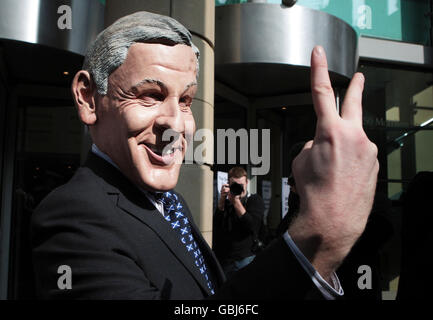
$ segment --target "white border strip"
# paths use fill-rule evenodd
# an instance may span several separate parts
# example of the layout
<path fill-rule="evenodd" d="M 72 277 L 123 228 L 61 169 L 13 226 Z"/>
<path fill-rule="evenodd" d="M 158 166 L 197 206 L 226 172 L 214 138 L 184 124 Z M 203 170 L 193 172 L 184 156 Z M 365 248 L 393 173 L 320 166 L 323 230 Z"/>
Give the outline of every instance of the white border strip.
<path fill-rule="evenodd" d="M 433 68 L 433 48 L 431 47 L 415 44 L 379 39 L 364 37 L 359 37 L 359 55 L 360 59 L 371 60 L 375 61 L 396 63 L 400 64 L 417 65 L 424 66 L 428 68 Z"/>

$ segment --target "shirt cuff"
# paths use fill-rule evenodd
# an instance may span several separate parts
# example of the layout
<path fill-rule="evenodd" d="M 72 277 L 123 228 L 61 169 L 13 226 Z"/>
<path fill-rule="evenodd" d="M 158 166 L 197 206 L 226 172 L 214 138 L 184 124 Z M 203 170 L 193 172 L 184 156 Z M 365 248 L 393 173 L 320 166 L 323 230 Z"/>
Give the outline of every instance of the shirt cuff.
<path fill-rule="evenodd" d="M 326 300 L 335 300 L 336 297 L 340 297 L 344 295 L 344 292 L 339 280 L 335 272 L 332 273 L 331 278 L 333 284 L 332 286 L 325 281 L 299 249 L 294 242 L 287 231 L 286 231 L 283 236 L 284 239 L 298 261 L 311 278 L 313 282 L 322 294 Z"/>

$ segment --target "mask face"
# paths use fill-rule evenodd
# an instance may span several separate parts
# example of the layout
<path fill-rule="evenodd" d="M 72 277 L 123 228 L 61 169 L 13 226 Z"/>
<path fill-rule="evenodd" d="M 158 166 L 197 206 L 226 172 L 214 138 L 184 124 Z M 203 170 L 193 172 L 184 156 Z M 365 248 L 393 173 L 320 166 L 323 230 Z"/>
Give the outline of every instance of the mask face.
<path fill-rule="evenodd" d="M 142 188 L 151 191 L 162 191 L 174 188 L 177 183 L 181 164 L 187 147 L 185 136 L 194 134 L 195 124 L 191 109 L 191 104 L 197 89 L 196 75 L 197 69 L 197 59 L 191 47 L 184 45 L 171 46 L 160 44 L 136 43 L 130 47 L 125 62 L 110 75 L 108 81 L 108 90 L 106 96 L 99 96 L 96 110 L 97 120 L 92 132 L 98 147 L 110 157 L 120 169 L 133 183 Z M 177 134 L 170 141 L 163 141 L 163 135 L 166 129 Z"/>

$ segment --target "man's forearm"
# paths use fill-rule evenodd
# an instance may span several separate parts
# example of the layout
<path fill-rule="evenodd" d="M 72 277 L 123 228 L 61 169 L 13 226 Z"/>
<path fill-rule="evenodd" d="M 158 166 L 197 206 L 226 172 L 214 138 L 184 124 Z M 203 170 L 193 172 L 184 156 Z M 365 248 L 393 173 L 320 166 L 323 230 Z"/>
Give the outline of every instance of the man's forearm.
<path fill-rule="evenodd" d="M 242 217 L 246 212 L 246 211 L 245 207 L 244 207 L 239 199 L 236 199 L 233 203 L 234 208 L 235 212 L 238 217 Z"/>
<path fill-rule="evenodd" d="M 225 207 L 225 198 L 221 197 L 218 202 L 218 206 L 217 206 L 220 211 L 224 211 Z"/>

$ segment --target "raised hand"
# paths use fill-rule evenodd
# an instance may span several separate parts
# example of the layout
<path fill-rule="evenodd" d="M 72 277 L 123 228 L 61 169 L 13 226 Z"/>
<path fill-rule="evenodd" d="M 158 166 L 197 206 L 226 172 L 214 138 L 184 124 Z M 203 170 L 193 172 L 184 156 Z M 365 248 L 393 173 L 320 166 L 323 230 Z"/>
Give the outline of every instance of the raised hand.
<path fill-rule="evenodd" d="M 337 113 L 334 95 L 329 77 L 326 56 L 323 48 L 318 46 L 313 49 L 311 60 L 311 84 L 314 107 L 317 117 L 316 133 L 313 141 L 308 141 L 303 150 L 293 162 L 292 168 L 297 190 L 301 200 L 299 216 L 289 228 L 289 234 L 303 253 L 325 280 L 336 270 L 364 230 L 373 202 L 379 166 L 377 159 L 377 148 L 367 137 L 362 127 L 362 93 L 364 85 L 364 76 L 358 72 L 352 78 L 343 103 L 341 116 Z"/>
<path fill-rule="evenodd" d="M 225 201 L 228 195 L 229 195 L 230 187 L 229 189 L 229 184 L 223 184 L 220 191 L 220 197 L 218 201 L 218 206 L 219 210 L 224 211 Z"/>

